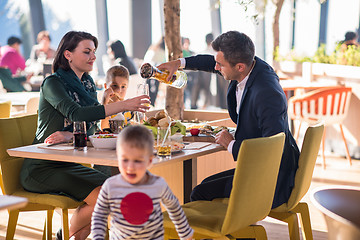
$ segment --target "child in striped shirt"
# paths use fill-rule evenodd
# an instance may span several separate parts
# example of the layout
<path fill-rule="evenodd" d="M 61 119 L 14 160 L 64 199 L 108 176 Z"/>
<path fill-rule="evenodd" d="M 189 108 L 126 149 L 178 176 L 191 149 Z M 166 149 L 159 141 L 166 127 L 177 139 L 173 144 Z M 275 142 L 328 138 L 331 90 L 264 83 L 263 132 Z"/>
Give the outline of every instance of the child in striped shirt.
<path fill-rule="evenodd" d="M 101 189 L 92 217 L 92 222 L 91 231 L 94 240 L 100 239 L 104 240 L 107 229 L 107 220 L 109 215 L 111 216 L 110 239 L 163 239 L 164 232 L 163 225 L 163 218 L 160 203 L 161 202 L 167 210 L 171 219 L 176 227 L 178 234 L 181 239 L 192 239 L 193 231 L 188 224 L 186 217 L 177 199 L 172 192 L 163 178 L 150 173 L 147 169 L 152 162 L 154 141 L 152 133 L 145 127 L 140 125 L 126 127 L 120 134 L 117 141 L 117 152 L 120 174 L 114 176 L 106 180 Z"/>

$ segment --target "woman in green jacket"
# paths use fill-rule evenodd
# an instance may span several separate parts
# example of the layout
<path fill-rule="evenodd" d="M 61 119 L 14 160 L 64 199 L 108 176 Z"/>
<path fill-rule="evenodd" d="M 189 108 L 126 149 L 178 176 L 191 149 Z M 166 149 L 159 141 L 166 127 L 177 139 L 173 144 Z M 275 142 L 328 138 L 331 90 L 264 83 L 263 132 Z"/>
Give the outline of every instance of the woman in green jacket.
<path fill-rule="evenodd" d="M 53 64 L 53 74 L 45 79 L 41 87 L 38 117 L 38 126 L 34 144 L 43 142 L 51 144 L 69 141 L 72 137 L 72 122 L 77 121 L 86 121 L 89 136 L 95 132 L 97 120 L 125 111 L 136 111 L 145 112 L 149 108 L 144 105 L 150 102 L 147 96 L 141 96 L 105 105 L 101 105 L 97 100 L 95 84 L 88 73 L 92 70 L 95 59 L 95 54 L 98 44 L 97 38 L 88 33 L 71 31 L 64 35 L 58 47 Z M 70 235 L 78 239 L 86 239 L 90 232 L 90 223 L 93 210 L 101 186 L 107 177 L 96 170 L 74 163 L 33 159 L 25 159 L 21 173 L 21 181 L 23 188 L 31 192 L 61 194 L 86 203 L 77 209 L 70 222 Z"/>

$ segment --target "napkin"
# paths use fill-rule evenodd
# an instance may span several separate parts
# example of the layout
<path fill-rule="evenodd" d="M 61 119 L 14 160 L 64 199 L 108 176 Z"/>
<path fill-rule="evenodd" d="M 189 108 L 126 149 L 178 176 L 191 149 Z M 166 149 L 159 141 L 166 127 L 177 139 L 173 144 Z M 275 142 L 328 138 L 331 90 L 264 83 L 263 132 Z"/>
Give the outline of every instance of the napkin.
<path fill-rule="evenodd" d="M 61 151 L 69 150 L 73 150 L 74 148 L 72 144 L 70 145 L 69 143 L 65 143 L 52 145 L 46 144 L 45 143 L 40 145 L 39 144 L 38 148 L 46 149 L 57 150 L 63 150 Z"/>
<path fill-rule="evenodd" d="M 186 145 L 184 149 L 191 150 L 200 149 L 207 146 L 211 145 L 213 143 L 207 142 L 193 142 L 189 143 L 188 145 Z"/>

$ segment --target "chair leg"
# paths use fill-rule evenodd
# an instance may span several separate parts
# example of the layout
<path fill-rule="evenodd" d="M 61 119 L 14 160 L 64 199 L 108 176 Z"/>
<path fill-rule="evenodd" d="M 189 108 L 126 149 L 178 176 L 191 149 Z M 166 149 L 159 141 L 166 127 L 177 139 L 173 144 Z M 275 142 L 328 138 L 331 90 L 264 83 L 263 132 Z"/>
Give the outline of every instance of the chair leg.
<path fill-rule="evenodd" d="M 271 211 L 268 216 L 279 220 L 287 223 L 288 225 L 289 236 L 291 240 L 300 240 L 299 226 L 298 221 L 297 214 L 293 212 L 275 212 Z"/>
<path fill-rule="evenodd" d="M 322 151 L 323 163 L 323 167 L 324 171 L 326 169 L 325 154 L 325 141 L 326 131 L 326 127 L 324 127 L 324 130 L 322 140 Z"/>
<path fill-rule="evenodd" d="M 255 236 L 257 240 L 267 240 L 267 235 L 264 227 L 260 225 L 253 226 L 254 228 Z"/>
<path fill-rule="evenodd" d="M 346 156 L 349 162 L 350 167 L 352 164 L 352 160 L 350 156 L 348 148 L 345 137 L 343 130 L 342 124 L 341 123 L 339 124 L 342 136 L 345 146 L 346 152 Z"/>
<path fill-rule="evenodd" d="M 290 240 L 300 240 L 299 228 L 297 215 L 295 214 L 291 214 L 286 220 L 286 221 L 288 224 L 288 228 Z"/>
<path fill-rule="evenodd" d="M 12 210 L 10 211 L 9 211 L 8 228 L 7 226 L 6 240 L 10 240 L 14 239 L 15 232 L 18 218 L 20 210 Z"/>
<path fill-rule="evenodd" d="M 63 240 L 69 240 L 69 224 L 68 213 L 68 209 L 62 209 L 62 234 Z"/>
<path fill-rule="evenodd" d="M 299 126 L 296 132 L 295 133 L 294 137 L 296 141 L 297 143 L 298 141 L 299 135 L 301 128 L 302 122 L 303 121 L 299 120 Z"/>
<path fill-rule="evenodd" d="M 50 240 L 52 239 L 52 221 L 54 210 L 47 210 L 47 215 L 45 223 L 43 235 L 43 239 Z"/>
<path fill-rule="evenodd" d="M 313 236 L 312 231 L 310 217 L 309 211 L 308 204 L 304 202 L 300 202 L 292 211 L 293 211 L 299 214 L 300 218 L 301 227 L 302 231 L 302 235 L 304 240 L 313 240 Z"/>

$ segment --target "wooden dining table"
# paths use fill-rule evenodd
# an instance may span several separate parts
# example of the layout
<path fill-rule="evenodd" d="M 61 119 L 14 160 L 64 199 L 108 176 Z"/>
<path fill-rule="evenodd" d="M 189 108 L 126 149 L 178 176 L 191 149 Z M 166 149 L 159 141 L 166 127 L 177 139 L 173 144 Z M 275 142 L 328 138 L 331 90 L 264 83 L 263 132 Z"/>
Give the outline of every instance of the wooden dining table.
<path fill-rule="evenodd" d="M 197 157 L 204 156 L 214 153 L 226 150 L 225 148 L 218 144 L 214 143 L 207 143 L 207 146 L 196 149 L 187 149 L 187 146 L 191 146 L 191 143 L 185 143 L 185 148 L 176 153 L 172 153 L 171 157 L 169 158 L 154 157 L 150 171 L 158 175 L 163 176 L 179 199 L 182 204 L 190 201 L 190 193 L 197 183 Z M 51 146 L 47 146 L 46 144 L 38 144 L 25 146 L 9 149 L 7 151 L 10 156 L 28 158 L 50 160 L 56 161 L 73 162 L 85 164 L 94 164 L 108 166 L 117 166 L 117 158 L 115 150 L 105 149 L 95 149 L 94 147 L 88 146 L 87 151 L 80 151 L 76 150 L 68 143 Z M 167 167 L 172 165 L 177 166 L 169 172 Z M 179 191 L 173 190 L 177 188 Z M 182 186 L 180 190 L 179 185 Z"/>

